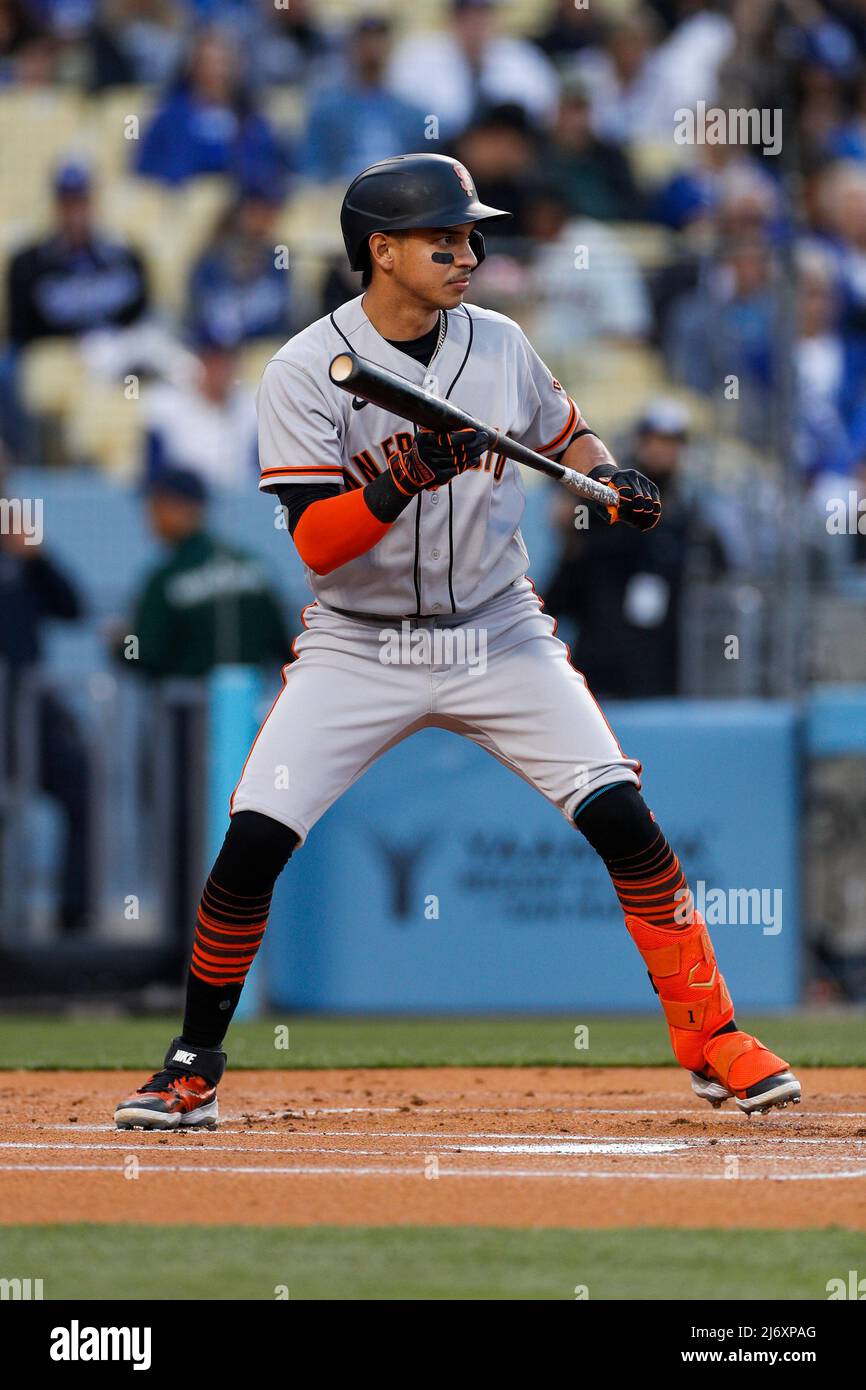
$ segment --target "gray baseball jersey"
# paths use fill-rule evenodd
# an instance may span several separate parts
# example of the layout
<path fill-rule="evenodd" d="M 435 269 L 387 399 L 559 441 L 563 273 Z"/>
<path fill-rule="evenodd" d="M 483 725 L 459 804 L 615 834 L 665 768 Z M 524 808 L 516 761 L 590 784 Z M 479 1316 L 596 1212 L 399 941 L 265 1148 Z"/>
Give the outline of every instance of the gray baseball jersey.
<path fill-rule="evenodd" d="M 380 336 L 366 315 L 361 295 L 294 336 L 267 365 L 258 391 L 260 486 L 265 491 L 290 483 L 342 485 L 346 489 L 362 487 L 386 467 L 390 456 L 409 449 L 414 433 L 405 419 L 353 397 L 331 382 L 327 370 L 333 357 L 348 347 L 550 457 L 564 450 L 580 419 L 580 411 L 532 348 L 519 325 L 498 312 L 464 305 L 448 313 L 445 343 L 426 369 Z M 478 465 L 442 488 L 421 492 L 372 550 L 323 577 L 307 569 L 307 579 L 315 595 L 336 608 L 397 616 L 465 613 L 474 610 L 526 572 L 528 556 L 519 528 L 525 497 L 519 470 L 513 462 L 488 452 Z"/>
<path fill-rule="evenodd" d="M 519 529 L 525 498 L 516 465 L 499 457 L 489 457 L 442 488 L 420 493 L 372 550 L 324 577 L 306 571 L 317 598 L 303 611 L 303 630 L 293 646 L 297 660 L 283 669 L 284 684 L 251 750 L 232 800 L 231 811 L 254 810 L 291 826 L 302 841 L 325 811 L 377 758 L 417 730 L 438 726 L 470 739 L 540 791 L 569 821 L 585 798 L 618 781 L 639 784 L 640 764 L 624 754 L 525 573 L 528 557 Z M 327 368 L 333 356 L 347 347 L 392 369 L 551 457 L 565 448 L 580 419 L 578 409 L 547 370 L 515 323 L 496 312 L 464 306 L 448 314 L 448 337 L 427 370 L 382 338 L 368 320 L 358 298 L 294 337 L 268 365 L 259 392 L 261 487 L 318 482 L 357 489 L 383 469 L 393 451 L 409 449 L 413 435 L 406 422 L 331 385 Z"/>

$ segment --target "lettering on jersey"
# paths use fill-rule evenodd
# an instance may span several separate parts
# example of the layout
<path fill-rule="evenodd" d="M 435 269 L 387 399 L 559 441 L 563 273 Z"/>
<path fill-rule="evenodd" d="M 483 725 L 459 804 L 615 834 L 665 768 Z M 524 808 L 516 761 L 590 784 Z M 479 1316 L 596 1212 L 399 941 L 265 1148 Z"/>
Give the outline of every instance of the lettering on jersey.
<path fill-rule="evenodd" d="M 496 453 L 491 447 L 473 467 L 482 469 L 486 472 L 492 472 L 495 484 L 500 482 L 505 468 L 506 458 L 502 453 Z"/>
<path fill-rule="evenodd" d="M 563 389 L 559 381 L 554 377 L 552 380 L 552 386 L 555 391 L 561 392 Z"/>
<path fill-rule="evenodd" d="M 370 449 L 362 450 L 352 456 L 351 462 L 358 478 L 345 469 L 345 483 L 347 490 L 353 490 L 373 480 L 398 457 L 405 457 L 412 447 L 414 435 L 407 431 L 387 436 Z M 483 471 L 492 474 L 494 482 L 500 482 L 505 468 L 506 457 L 490 449 L 465 471 Z M 374 457 L 374 449 L 381 454 L 385 466 L 380 468 Z"/>
<path fill-rule="evenodd" d="M 352 464 L 364 480 L 365 483 L 372 481 L 378 476 L 381 471 L 368 450 L 365 450 L 352 456 Z"/>

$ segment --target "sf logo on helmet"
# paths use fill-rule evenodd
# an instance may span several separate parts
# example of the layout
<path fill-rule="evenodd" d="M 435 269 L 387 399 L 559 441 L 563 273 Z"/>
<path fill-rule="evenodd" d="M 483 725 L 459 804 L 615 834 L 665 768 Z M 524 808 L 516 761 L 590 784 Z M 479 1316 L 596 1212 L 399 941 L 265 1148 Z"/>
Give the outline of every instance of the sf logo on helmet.
<path fill-rule="evenodd" d="M 470 175 L 464 165 L 456 161 L 453 166 L 454 172 L 467 196 L 472 199 L 475 195 L 475 192 Z"/>

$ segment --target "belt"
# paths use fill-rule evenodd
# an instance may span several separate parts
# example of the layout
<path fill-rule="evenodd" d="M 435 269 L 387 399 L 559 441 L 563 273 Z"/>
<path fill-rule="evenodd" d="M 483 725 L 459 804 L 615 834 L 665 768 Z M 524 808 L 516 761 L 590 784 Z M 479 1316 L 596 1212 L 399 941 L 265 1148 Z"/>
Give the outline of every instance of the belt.
<path fill-rule="evenodd" d="M 391 626 L 405 622 L 416 625 L 423 622 L 438 621 L 449 618 L 456 622 L 461 621 L 464 615 L 449 613 L 398 615 L 389 615 L 355 611 L 342 609 L 327 603 L 328 608 L 341 615 L 352 619 L 373 624 L 377 626 Z"/>
<path fill-rule="evenodd" d="M 356 620 L 370 623 L 380 626 L 399 624 L 405 622 L 416 625 L 423 622 L 439 622 L 447 620 L 457 623 L 464 621 L 499 597 L 519 581 L 513 580 L 475 609 L 462 613 L 442 613 L 399 615 L 389 615 L 341 609 L 325 600 L 318 600 L 327 608 L 341 615 Z"/>

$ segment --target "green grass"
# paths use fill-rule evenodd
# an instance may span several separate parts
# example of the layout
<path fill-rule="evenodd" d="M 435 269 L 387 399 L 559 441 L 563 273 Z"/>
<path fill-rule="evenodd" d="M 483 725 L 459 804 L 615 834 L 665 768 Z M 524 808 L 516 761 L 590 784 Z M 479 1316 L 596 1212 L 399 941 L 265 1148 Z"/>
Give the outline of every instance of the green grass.
<path fill-rule="evenodd" d="M 226 1047 L 232 1068 L 415 1067 L 456 1065 L 479 1066 L 588 1066 L 675 1065 L 662 1017 L 658 1015 L 589 1018 L 576 1013 L 572 1017 L 468 1018 L 400 1018 L 288 1016 L 232 1024 Z M 12 1015 L 0 1019 L 0 1068 L 153 1069 L 181 1024 L 176 1017 L 119 1018 L 100 1016 Z M 743 1016 L 737 1021 L 797 1066 L 866 1065 L 866 1031 L 863 1013 L 851 1012 L 808 1012 L 766 1017 Z M 577 1052 L 574 1047 L 575 1025 L 589 1024 L 589 1048 Z M 289 1027 L 289 1049 L 275 1047 L 275 1027 Z"/>
<path fill-rule="evenodd" d="M 826 1299 L 826 1281 L 866 1265 L 866 1236 L 840 1229 L 787 1231 L 726 1230 L 526 1231 L 479 1228 L 356 1228 L 162 1227 L 72 1224 L 36 1227 L 0 1227 L 0 1275 L 43 1279 L 45 1299 L 274 1299 L 277 1286 L 287 1286 L 290 1299 L 510 1299 L 574 1300 L 576 1286 L 587 1286 L 589 1299 Z"/>

